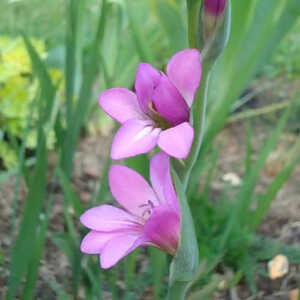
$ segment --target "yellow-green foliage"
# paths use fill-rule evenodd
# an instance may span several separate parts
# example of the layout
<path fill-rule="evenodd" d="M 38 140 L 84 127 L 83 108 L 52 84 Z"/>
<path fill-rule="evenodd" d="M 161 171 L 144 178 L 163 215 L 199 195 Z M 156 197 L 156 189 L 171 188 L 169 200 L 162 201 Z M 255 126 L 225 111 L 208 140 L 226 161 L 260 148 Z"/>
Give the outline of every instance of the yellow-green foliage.
<path fill-rule="evenodd" d="M 5 36 L 0 36 L 0 157 L 7 168 L 14 166 L 17 162 L 15 150 L 10 141 L 17 138 L 21 138 L 25 129 L 31 104 L 37 91 L 37 81 L 33 79 L 30 58 L 27 52 L 22 38 L 12 38 Z M 43 41 L 32 39 L 32 43 L 42 59 L 47 57 L 45 46 Z M 62 81 L 62 74 L 58 69 L 48 70 L 54 82 Z M 36 141 L 33 129 L 29 134 L 27 147 L 35 148 Z M 3 138 L 5 133 L 8 138 L 5 141 Z M 50 140 L 48 145 L 53 144 L 53 139 Z"/>

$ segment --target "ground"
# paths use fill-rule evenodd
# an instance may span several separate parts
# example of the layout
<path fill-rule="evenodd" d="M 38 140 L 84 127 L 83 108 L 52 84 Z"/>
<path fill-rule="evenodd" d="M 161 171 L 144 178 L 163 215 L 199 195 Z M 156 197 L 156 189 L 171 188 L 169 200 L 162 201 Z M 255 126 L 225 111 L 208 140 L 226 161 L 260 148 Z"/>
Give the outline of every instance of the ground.
<path fill-rule="evenodd" d="M 258 230 L 260 234 L 277 239 L 289 245 L 300 245 L 300 224 L 299 220 L 300 212 L 300 180 L 300 165 L 298 165 L 288 181 L 280 191 L 274 201 L 268 214 L 264 219 Z M 227 292 L 225 297 L 224 292 L 215 299 L 248 300 L 252 299 L 265 300 L 288 300 L 292 290 L 297 288 L 300 280 L 300 266 L 292 265 L 288 274 L 282 278 L 276 280 L 257 278 L 257 282 L 259 294 L 256 298 L 252 297 L 247 287 L 243 283 L 239 285 L 232 290 Z M 218 166 L 218 173 L 213 183 L 213 188 L 217 190 L 222 189 L 223 185 L 222 179 L 223 175 L 229 172 L 242 176 L 243 167 L 244 141 L 245 131 L 241 123 L 236 123 L 226 128 L 222 133 L 220 137 L 222 148 L 221 155 Z M 262 192 L 278 172 L 287 158 L 285 154 L 289 147 L 294 141 L 296 137 L 293 135 L 283 135 L 277 147 L 271 154 L 264 169 L 261 174 L 259 183 L 256 188 L 257 193 Z M 266 136 L 264 121 L 258 120 L 255 123 L 255 148 L 259 147 Z M 264 266 L 267 271 L 267 261 Z"/>

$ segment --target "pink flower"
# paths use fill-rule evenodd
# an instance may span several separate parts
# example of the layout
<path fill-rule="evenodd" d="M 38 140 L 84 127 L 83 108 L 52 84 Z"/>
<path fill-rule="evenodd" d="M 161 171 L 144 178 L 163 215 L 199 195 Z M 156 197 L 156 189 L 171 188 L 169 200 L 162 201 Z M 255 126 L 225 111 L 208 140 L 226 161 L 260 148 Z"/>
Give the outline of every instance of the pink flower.
<path fill-rule="evenodd" d="M 175 54 L 170 60 L 167 66 L 167 75 L 158 71 L 150 65 L 146 63 L 139 64 L 136 75 L 135 88 L 136 94 L 124 88 L 113 88 L 102 93 L 99 98 L 99 104 L 105 112 L 122 125 L 115 135 L 112 146 L 111 155 L 112 159 L 120 159 L 148 152 L 154 148 L 156 144 L 165 152 L 171 156 L 178 158 L 186 158 L 189 152 L 193 139 L 193 129 L 189 122 L 189 113 L 194 97 L 199 85 L 201 74 L 200 53 L 195 49 L 186 49 Z"/>
<path fill-rule="evenodd" d="M 138 247 L 143 246 L 155 246 L 168 253 L 174 255 L 177 249 L 180 227 L 180 216 L 178 200 L 171 179 L 169 165 L 169 157 L 164 153 L 159 153 L 153 157 L 150 163 L 150 176 L 152 187 L 136 172 L 124 166 L 118 165 L 112 166 L 109 173 L 109 184 L 111 192 L 114 197 L 124 209 L 122 209 L 109 205 L 102 205 L 87 210 L 80 218 L 81 223 L 92 230 L 83 238 L 81 245 L 81 251 L 88 254 L 100 254 L 100 261 L 102 268 L 109 268 L 116 264 L 118 261 Z"/>

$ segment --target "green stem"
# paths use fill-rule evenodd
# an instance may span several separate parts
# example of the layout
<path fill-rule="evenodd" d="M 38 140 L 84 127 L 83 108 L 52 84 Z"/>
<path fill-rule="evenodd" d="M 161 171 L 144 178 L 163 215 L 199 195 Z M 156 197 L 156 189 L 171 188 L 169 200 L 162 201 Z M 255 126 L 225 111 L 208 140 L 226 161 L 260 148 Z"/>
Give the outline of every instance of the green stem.
<path fill-rule="evenodd" d="M 207 98 L 209 81 L 210 77 L 210 68 L 209 68 L 203 64 L 203 72 L 200 86 L 197 92 L 194 103 L 192 108 L 192 112 L 194 132 L 194 141 L 189 156 L 186 160 L 186 164 L 183 179 L 183 184 L 186 191 L 189 180 L 190 175 L 193 168 L 197 159 L 201 146 L 203 140 L 206 115 Z"/>
<path fill-rule="evenodd" d="M 170 285 L 167 298 L 169 300 L 184 300 L 185 298 L 185 297 L 189 283 L 184 281 L 177 281 Z"/>
<path fill-rule="evenodd" d="M 197 38 L 198 34 L 198 22 L 201 4 L 201 1 L 197 0 L 189 0 L 187 1 L 188 15 L 188 26 L 189 30 L 188 34 L 189 40 L 189 47 L 192 48 L 198 48 L 198 43 Z"/>

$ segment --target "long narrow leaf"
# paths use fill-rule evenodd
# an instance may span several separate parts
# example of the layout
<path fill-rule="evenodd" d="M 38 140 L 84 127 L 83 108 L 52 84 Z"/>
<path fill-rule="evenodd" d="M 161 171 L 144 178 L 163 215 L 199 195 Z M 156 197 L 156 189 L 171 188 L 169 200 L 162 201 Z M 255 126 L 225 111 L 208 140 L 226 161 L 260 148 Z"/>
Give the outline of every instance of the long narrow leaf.
<path fill-rule="evenodd" d="M 25 300 L 33 299 L 35 292 L 35 288 L 38 277 L 38 273 L 40 261 L 45 247 L 46 233 L 48 228 L 50 212 L 52 207 L 52 200 L 53 196 L 49 196 L 52 197 L 48 200 L 46 212 L 38 227 L 38 231 L 37 236 L 36 243 L 33 248 L 32 255 L 27 274 L 26 279 L 26 283 L 25 283 L 22 295 L 22 299 Z"/>
<path fill-rule="evenodd" d="M 46 155 L 46 145 L 45 136 L 41 128 L 40 130 L 39 137 L 37 163 L 33 179 L 27 196 L 25 202 L 25 206 L 19 234 L 11 253 L 11 259 L 10 274 L 6 299 L 9 300 L 15 299 L 22 278 L 25 274 L 32 254 L 31 248 L 34 243 L 35 245 L 36 237 L 36 231 L 40 214 L 42 207 L 42 203 L 45 197 L 46 179 L 46 168 L 47 164 Z"/>

